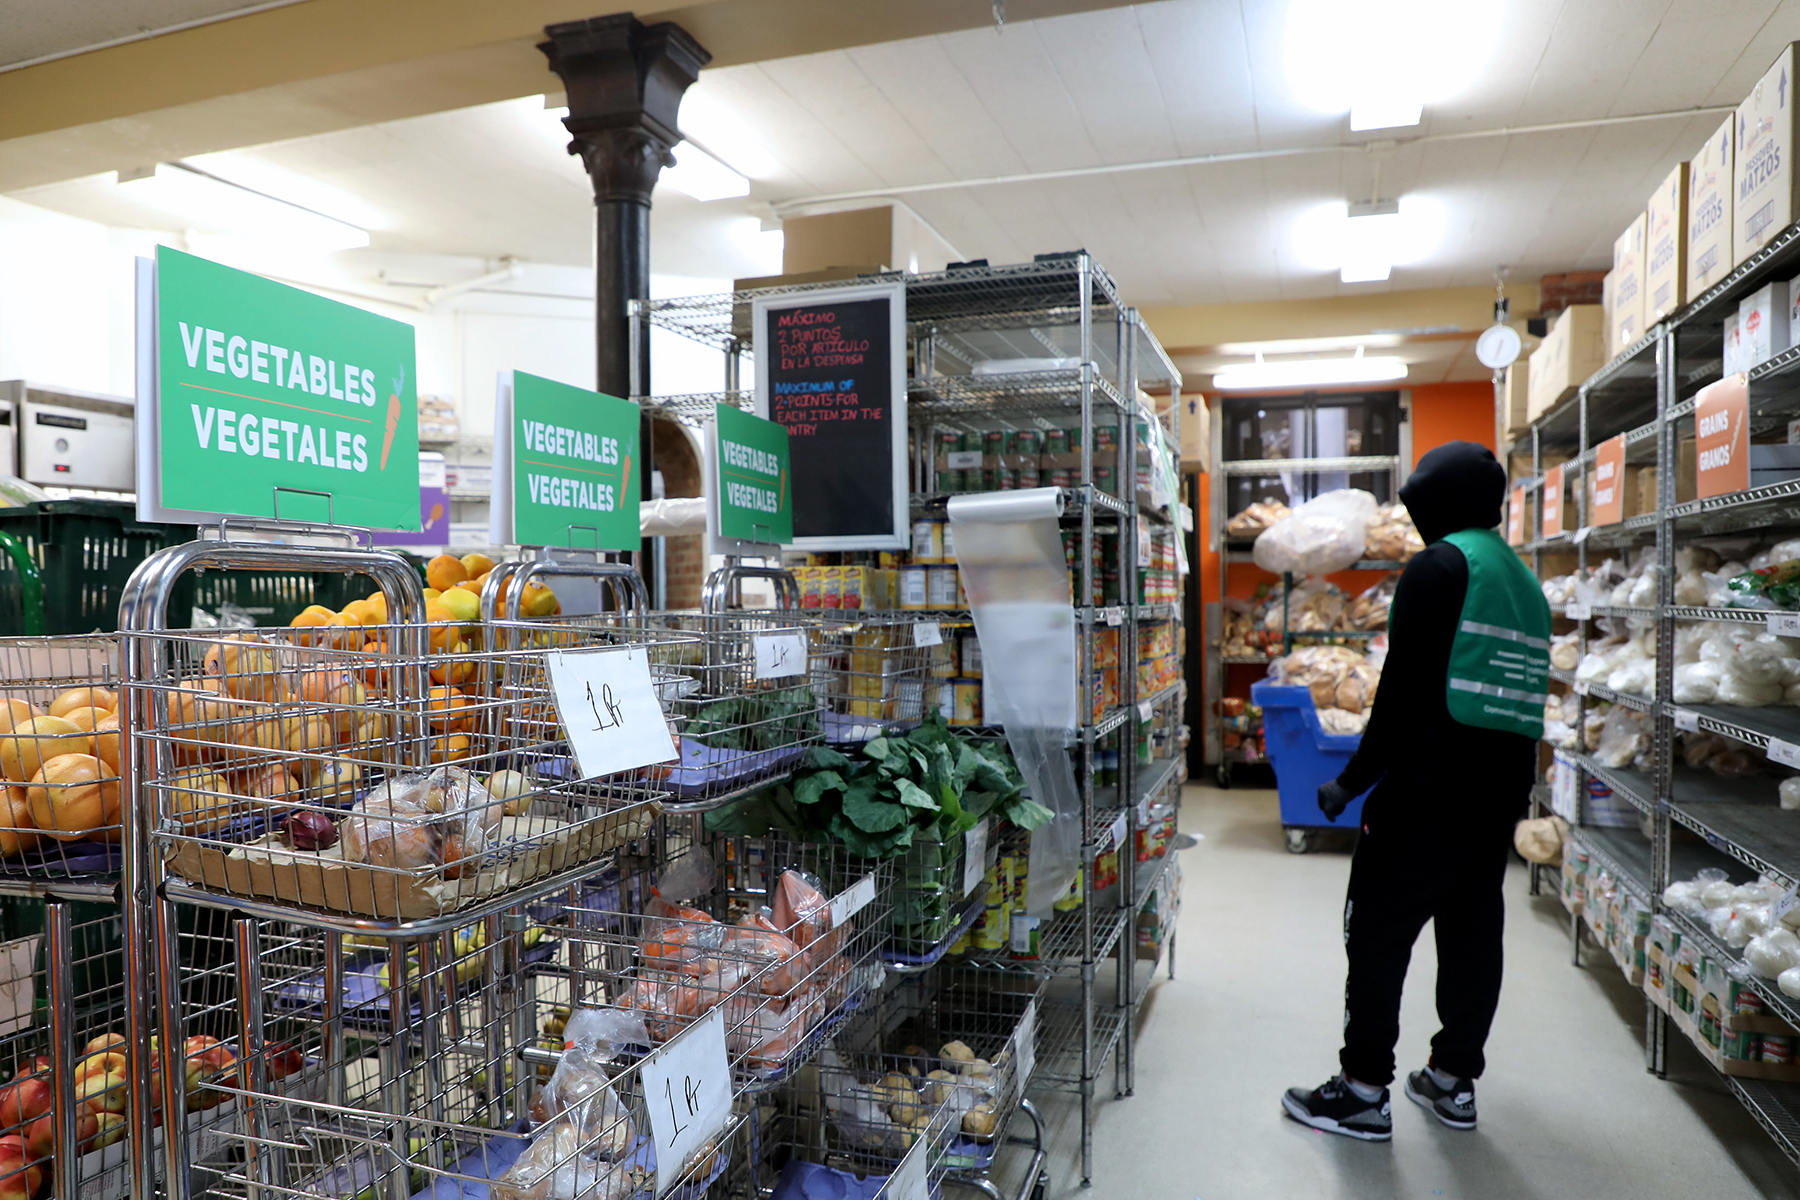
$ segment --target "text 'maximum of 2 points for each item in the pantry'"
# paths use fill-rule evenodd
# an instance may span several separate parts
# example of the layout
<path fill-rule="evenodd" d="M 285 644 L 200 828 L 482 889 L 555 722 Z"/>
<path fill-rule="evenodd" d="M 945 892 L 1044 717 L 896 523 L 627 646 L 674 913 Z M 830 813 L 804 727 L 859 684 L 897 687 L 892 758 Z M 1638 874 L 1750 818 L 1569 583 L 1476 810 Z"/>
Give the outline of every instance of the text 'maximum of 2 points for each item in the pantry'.
<path fill-rule="evenodd" d="M 167 509 L 260 516 L 319 518 L 382 529 L 418 529 L 418 497 L 416 369 L 412 326 L 164 247 L 157 254 L 157 442 L 153 465 L 159 504 Z M 308 493 L 318 498 L 313 508 L 302 499 Z"/>

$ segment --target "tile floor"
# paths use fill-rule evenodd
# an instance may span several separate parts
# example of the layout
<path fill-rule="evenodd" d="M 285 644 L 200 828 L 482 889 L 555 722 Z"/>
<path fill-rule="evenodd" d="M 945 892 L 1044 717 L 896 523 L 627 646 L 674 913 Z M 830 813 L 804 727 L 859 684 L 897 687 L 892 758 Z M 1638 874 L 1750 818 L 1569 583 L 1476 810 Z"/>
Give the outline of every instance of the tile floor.
<path fill-rule="evenodd" d="M 1390 1144 L 1367 1144 L 1307 1130 L 1281 1116 L 1277 1097 L 1286 1085 L 1315 1085 L 1336 1069 L 1343 963 L 1338 923 L 1350 857 L 1341 851 L 1292 856 L 1284 850 L 1272 791 L 1190 786 L 1183 801 L 1182 828 L 1204 838 L 1184 855 L 1185 890 L 1174 981 L 1161 971 L 1143 1010 L 1134 1097 L 1114 1101 L 1109 1069 L 1098 1108 L 1092 1189 L 1079 1187 L 1079 1124 L 1073 1106 L 1055 1096 L 1039 1097 L 1052 1135 L 1049 1200 L 1257 1200 L 1294 1197 L 1358 1200 L 1697 1197 L 1707 1200 L 1800 1196 L 1800 1175 L 1685 1042 L 1676 1042 L 1665 1081 L 1643 1070 L 1644 1003 L 1606 955 L 1589 945 L 1581 968 L 1571 966 L 1567 916 L 1554 896 L 1528 897 L 1522 866 L 1508 879 L 1507 978 L 1478 1092 L 1481 1126 L 1473 1134 L 1444 1129 L 1395 1092 L 1395 1137 Z M 1428 930 L 1416 948 L 1405 996 L 1399 1057 L 1404 1071 L 1423 1062 L 1435 1023 L 1432 1000 L 1435 957 Z"/>

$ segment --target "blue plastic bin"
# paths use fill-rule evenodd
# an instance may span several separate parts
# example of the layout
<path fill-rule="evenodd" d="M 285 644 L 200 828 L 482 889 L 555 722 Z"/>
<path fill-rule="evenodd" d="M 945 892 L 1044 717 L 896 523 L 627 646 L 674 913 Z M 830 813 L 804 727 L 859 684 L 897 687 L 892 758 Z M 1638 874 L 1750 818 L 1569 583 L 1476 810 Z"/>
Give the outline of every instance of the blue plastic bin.
<path fill-rule="evenodd" d="M 1358 828 L 1366 792 L 1355 799 L 1335 823 L 1327 821 L 1317 805 L 1318 787 L 1335 778 L 1349 761 L 1360 742 L 1360 735 L 1334 735 L 1324 731 L 1308 687 L 1253 683 L 1250 701 L 1262 707 L 1265 745 L 1268 759 L 1277 778 L 1281 822 L 1285 829 L 1333 828 L 1350 830 Z"/>

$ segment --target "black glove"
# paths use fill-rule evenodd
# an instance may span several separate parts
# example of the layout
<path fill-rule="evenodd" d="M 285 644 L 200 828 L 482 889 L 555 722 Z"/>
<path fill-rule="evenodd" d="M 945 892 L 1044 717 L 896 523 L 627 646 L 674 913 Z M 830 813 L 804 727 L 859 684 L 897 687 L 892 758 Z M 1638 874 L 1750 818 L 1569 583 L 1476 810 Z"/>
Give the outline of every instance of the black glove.
<path fill-rule="evenodd" d="M 1335 779 L 1320 786 L 1318 793 L 1318 805 L 1325 818 L 1334 823 L 1355 797 Z"/>

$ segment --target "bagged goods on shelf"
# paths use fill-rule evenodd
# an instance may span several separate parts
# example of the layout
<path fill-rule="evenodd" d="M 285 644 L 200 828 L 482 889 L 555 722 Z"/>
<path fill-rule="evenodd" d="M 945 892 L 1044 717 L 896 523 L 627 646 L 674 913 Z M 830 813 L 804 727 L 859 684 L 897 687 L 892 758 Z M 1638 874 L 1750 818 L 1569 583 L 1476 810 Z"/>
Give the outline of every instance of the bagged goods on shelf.
<path fill-rule="evenodd" d="M 1548 865 L 1562 862 L 1563 842 L 1569 830 L 1569 825 L 1558 816 L 1521 820 L 1515 827 L 1514 844 L 1519 853 L 1530 862 Z"/>
<path fill-rule="evenodd" d="M 1551 641 L 1551 667 L 1558 670 L 1569 671 L 1576 669 L 1580 656 L 1579 642 L 1580 636 L 1578 631 L 1553 637 Z"/>
<path fill-rule="evenodd" d="M 1286 504 L 1271 498 L 1252 504 L 1231 519 L 1226 526 L 1227 536 L 1234 538 L 1246 538 L 1255 537 L 1290 515 L 1292 510 Z"/>
<path fill-rule="evenodd" d="M 1390 608 L 1399 579 L 1400 572 L 1391 572 L 1359 595 L 1349 605 L 1345 617 L 1350 629 L 1365 631 L 1386 628 Z"/>
<path fill-rule="evenodd" d="M 1598 742 L 1593 751 L 1596 761 L 1609 768 L 1620 769 L 1631 766 L 1644 770 L 1651 753 L 1653 737 L 1652 723 L 1649 716 L 1621 706 L 1615 706 L 1605 715 Z"/>
<path fill-rule="evenodd" d="M 1567 605 L 1575 600 L 1575 577 L 1572 573 L 1544 580 L 1541 585 L 1546 601 L 1554 612 L 1561 612 Z"/>
<path fill-rule="evenodd" d="M 1370 523 L 1365 534 L 1364 557 L 1372 560 L 1405 562 L 1424 549 L 1424 544 L 1404 504 L 1394 503 L 1378 507 L 1375 519 Z"/>
<path fill-rule="evenodd" d="M 1800 809 L 1800 776 L 1791 776 L 1782 780 L 1778 789 L 1780 807 L 1785 810 L 1791 810 Z"/>
<path fill-rule="evenodd" d="M 1744 948 L 1744 957 L 1751 967 L 1768 978 L 1778 978 L 1784 971 L 1800 965 L 1800 939 L 1788 928 L 1781 926 L 1753 936 Z"/>
<path fill-rule="evenodd" d="M 1318 632 L 1341 631 L 1346 628 L 1346 611 L 1344 594 L 1337 586 L 1322 579 L 1308 577 L 1297 584 L 1288 595 L 1285 611 L 1286 629 L 1295 632 Z M 1284 610 L 1278 596 L 1270 604 L 1262 620 L 1266 629 L 1279 633 L 1283 629 Z"/>
<path fill-rule="evenodd" d="M 1711 734 L 1685 733 L 1681 735 L 1681 751 L 1685 765 L 1692 769 L 1705 768 L 1722 777 L 1742 777 L 1760 773 L 1766 761 L 1762 753 L 1741 743 Z"/>
<path fill-rule="evenodd" d="M 1257 566 L 1274 573 L 1325 574 L 1349 567 L 1364 556 L 1365 535 L 1378 510 L 1373 495 L 1358 489 L 1337 489 L 1306 502 L 1258 536 L 1252 552 Z"/>

